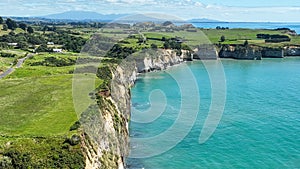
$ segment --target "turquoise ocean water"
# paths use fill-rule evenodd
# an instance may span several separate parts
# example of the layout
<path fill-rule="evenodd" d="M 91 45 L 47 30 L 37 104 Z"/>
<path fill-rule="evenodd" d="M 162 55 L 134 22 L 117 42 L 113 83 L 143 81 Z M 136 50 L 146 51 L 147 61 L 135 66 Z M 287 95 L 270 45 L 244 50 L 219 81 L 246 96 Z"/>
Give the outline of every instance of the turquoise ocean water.
<path fill-rule="evenodd" d="M 187 134 L 176 146 L 169 150 L 153 157 L 145 158 L 127 158 L 128 168 L 163 169 L 170 169 L 177 168 L 181 169 L 198 168 L 300 168 L 300 57 L 298 58 L 270 59 L 265 59 L 261 61 L 256 61 L 222 60 L 226 79 L 226 88 L 227 86 L 225 109 L 221 120 L 217 128 L 211 138 L 203 144 L 199 144 L 199 137 L 211 103 L 211 86 L 208 74 L 201 60 L 173 67 L 167 71 L 155 72 L 141 75 L 132 91 L 132 108 L 142 111 L 149 109 L 151 107 L 149 99 L 150 93 L 155 90 L 161 90 L 166 97 L 167 103 L 166 107 L 160 117 L 154 121 L 149 123 L 143 123 L 131 122 L 130 127 L 130 133 L 131 137 L 140 138 L 145 138 L 157 135 L 164 132 L 175 122 L 180 110 L 181 97 L 182 95 L 177 82 L 170 75 L 170 73 L 178 75 L 179 79 L 186 82 L 184 87 L 189 88 L 187 76 L 181 72 L 186 69 L 190 69 L 197 81 L 199 92 L 192 92 L 188 93 L 193 96 L 200 95 L 200 103 L 198 115 L 195 123 L 192 129 Z M 219 61 L 205 61 L 205 64 L 214 64 Z M 157 98 L 154 102 L 163 103 L 163 101 Z M 174 136 L 167 139 L 177 139 L 175 132 Z M 138 146 L 130 144 L 132 148 Z M 160 145 L 153 147 L 159 149 Z"/>
<path fill-rule="evenodd" d="M 299 33 L 300 35 L 300 23 L 292 23 L 274 22 L 213 22 L 199 23 L 195 22 L 197 23 L 192 23 L 195 27 L 202 28 L 215 28 L 218 26 L 223 27 L 227 27 L 231 29 L 234 28 L 240 28 L 257 29 L 270 29 L 285 28 L 289 28 L 296 31 L 298 35 Z"/>

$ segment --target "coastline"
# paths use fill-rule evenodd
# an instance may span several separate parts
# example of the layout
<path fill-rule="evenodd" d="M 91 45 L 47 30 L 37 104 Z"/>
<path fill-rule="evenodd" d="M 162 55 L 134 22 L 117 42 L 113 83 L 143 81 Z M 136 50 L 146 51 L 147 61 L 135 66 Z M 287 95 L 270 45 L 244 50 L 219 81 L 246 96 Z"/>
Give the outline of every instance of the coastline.
<path fill-rule="evenodd" d="M 167 69 L 180 64 L 184 62 L 185 54 L 178 56 L 175 51 L 169 50 L 157 50 L 154 55 L 153 51 L 149 53 L 143 53 L 143 56 L 124 59 L 122 63 L 117 66 L 112 73 L 111 87 L 110 96 L 103 96 L 99 95 L 98 101 L 100 102 L 100 106 L 99 113 L 95 114 L 87 112 L 84 116 L 89 118 L 82 120 L 87 122 L 82 124 L 86 130 L 81 137 L 86 161 L 86 168 L 108 168 L 112 167 L 121 169 L 126 168 L 126 159 L 129 153 L 129 128 L 131 109 L 131 89 L 134 85 L 139 75 L 150 72 L 166 70 Z M 97 123 L 93 124 L 87 120 L 91 118 L 96 119 Z"/>
<path fill-rule="evenodd" d="M 281 154 L 290 153 L 296 155 L 292 149 L 285 151 L 281 149 L 276 149 L 276 147 L 284 148 L 286 143 L 291 142 L 288 140 L 281 140 L 281 135 L 287 136 L 292 134 L 289 129 L 294 132 L 298 129 L 292 130 L 286 126 L 292 127 L 297 124 L 297 120 L 286 118 L 288 113 L 293 117 L 297 117 L 297 101 L 293 101 L 297 95 L 297 84 L 291 83 L 288 79 L 294 80 L 299 79 L 294 77 L 295 75 L 289 73 L 299 70 L 299 58 L 293 58 L 281 59 L 269 58 L 263 61 L 258 61 L 229 60 L 224 63 L 228 77 L 228 91 L 230 95 L 228 103 L 230 103 L 229 108 L 225 114 L 225 119 L 223 119 L 218 133 L 216 133 L 212 139 L 204 145 L 198 145 L 197 139 L 191 139 L 198 136 L 199 133 L 194 131 L 183 143 L 175 148 L 171 151 L 154 158 L 135 160 L 129 160 L 130 167 L 135 168 L 153 168 L 173 168 L 177 165 L 181 168 L 189 168 L 200 165 L 206 168 L 214 168 L 209 166 L 215 166 L 214 162 L 218 164 L 224 160 L 231 162 L 237 162 L 240 166 L 244 165 L 247 169 L 251 165 L 258 167 L 277 166 L 289 165 L 287 166 L 296 166 L 298 164 L 273 162 L 266 157 L 272 156 L 275 159 L 282 159 Z M 132 101 L 138 104 L 143 104 L 147 102 L 147 95 L 141 96 L 144 92 L 152 91 L 152 85 L 158 82 L 144 81 L 138 82 L 137 89 L 133 89 L 134 93 Z M 131 131 L 137 132 L 141 138 L 150 134 L 152 130 L 144 129 L 148 132 L 143 133 L 143 127 L 146 125 L 133 125 Z M 285 92 L 291 92 L 290 94 L 294 96 L 290 101 L 284 99 L 285 101 L 280 102 L 280 97 L 270 97 L 268 94 L 276 96 L 282 92 L 285 98 L 291 97 L 285 94 Z M 221 148 L 217 146 L 226 146 L 230 146 L 217 154 L 213 154 L 209 157 L 204 155 L 212 152 L 208 150 L 216 151 Z M 285 125 L 287 134 L 282 133 L 279 135 L 273 132 L 274 130 L 280 132 Z M 206 163 L 200 163 L 215 155 L 219 157 Z M 169 89 L 165 86 L 164 80 L 161 81 L 163 88 L 158 88 L 164 91 Z M 196 147 L 192 150 L 188 149 L 184 151 L 185 146 Z M 158 130 L 160 125 L 156 124 L 152 129 Z M 290 147 L 295 149 L 298 145 L 296 141 L 290 141 L 297 144 Z M 254 161 L 247 161 L 247 156 L 251 156 Z M 251 132 L 240 133 L 241 128 Z M 265 159 L 266 163 L 263 164 L 256 161 Z M 247 140 L 252 134 L 255 140 Z M 236 147 L 241 147 L 243 151 L 237 151 Z M 267 79 L 270 77 L 277 77 L 276 80 Z M 265 154 L 255 155 L 257 151 Z M 183 155 L 177 155 L 175 154 L 182 151 Z M 230 166 L 230 163 L 225 163 L 224 166 Z M 265 98 L 269 98 L 268 102 L 264 102 Z M 277 80 L 282 78 L 286 80 L 283 81 Z M 200 150 L 208 153 L 199 153 Z M 234 92 L 237 87 L 239 92 Z M 291 126 L 288 122 L 294 122 Z M 260 126 L 254 126 L 259 122 Z M 266 132 L 271 135 L 265 136 Z M 273 145 L 267 146 L 271 143 L 275 143 Z M 283 159 L 290 159 L 288 156 Z M 198 76 L 203 76 L 200 72 Z M 137 166 L 133 164 L 137 161 Z M 247 79 L 242 82 L 241 79 Z M 279 139 L 270 139 L 275 137 Z M 290 138 L 298 138 L 296 137 L 287 137 Z M 202 90 L 206 90 L 205 86 Z M 228 148 L 231 152 L 227 152 Z M 194 69 L 198 64 L 195 64 Z M 239 154 L 236 157 L 235 153 Z M 194 157 L 194 154 L 199 155 Z M 269 106 L 264 107 L 265 104 Z M 266 147 L 271 149 L 264 149 Z M 176 161 L 175 164 L 172 160 Z"/>
<path fill-rule="evenodd" d="M 148 73 L 164 71 L 165 70 L 179 66 L 183 63 L 199 62 L 204 61 L 213 61 L 210 59 L 206 60 L 202 60 L 196 59 L 195 60 L 187 61 L 182 61 L 175 64 L 173 64 L 169 66 L 151 69 L 149 69 L 149 71 L 134 72 L 132 72 L 132 75 L 134 75 L 134 79 L 135 79 L 131 86 L 130 86 L 129 91 L 130 93 L 131 88 L 134 87 L 136 79 L 143 78 L 143 77 L 140 76 Z M 241 59 L 224 58 L 219 58 L 216 60 L 227 61 L 225 60 L 234 61 L 238 61 Z M 295 58 L 299 58 L 300 56 L 292 56 L 294 57 L 290 57 L 280 58 L 281 59 L 286 59 L 284 58 L 290 59 Z M 268 59 L 276 59 L 274 60 L 280 59 L 278 58 L 265 58 Z M 129 99 L 130 101 L 130 106 L 131 104 L 131 95 Z M 125 163 L 123 163 L 126 168 L 126 166 L 128 164 Z M 131 107 L 126 107 L 129 109 L 131 109 Z M 128 129 L 128 134 L 130 134 L 129 130 Z M 166 62 L 164 63 L 168 64 L 170 63 Z M 138 65 L 136 62 L 134 65 Z M 136 70 L 138 70 L 136 66 L 135 69 Z M 129 76 L 127 77 L 131 77 L 133 76 Z M 130 122 L 130 118 L 129 121 L 127 122 Z M 147 59 L 149 58 L 144 58 Z M 214 61 L 216 61 L 215 59 Z M 251 61 L 250 59 L 249 61 Z"/>

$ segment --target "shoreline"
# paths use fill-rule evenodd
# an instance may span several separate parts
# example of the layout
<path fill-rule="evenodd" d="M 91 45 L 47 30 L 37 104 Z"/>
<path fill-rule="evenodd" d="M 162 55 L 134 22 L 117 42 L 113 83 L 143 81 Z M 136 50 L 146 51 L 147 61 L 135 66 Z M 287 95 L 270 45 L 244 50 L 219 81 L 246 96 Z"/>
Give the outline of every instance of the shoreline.
<path fill-rule="evenodd" d="M 217 150 L 217 148 L 213 148 L 214 144 L 223 145 L 223 146 L 230 145 L 232 152 L 229 153 L 228 157 L 234 157 L 234 159 L 226 159 L 233 162 L 235 158 L 237 163 L 243 162 L 244 166 L 250 166 L 251 164 L 259 167 L 259 166 L 263 167 L 271 164 L 282 165 L 282 163 L 272 162 L 272 160 L 268 160 L 268 154 L 272 153 L 274 149 L 279 152 L 286 154 L 291 154 L 296 155 L 294 150 L 297 146 L 296 141 L 284 140 L 284 145 L 280 140 L 280 136 L 275 134 L 271 131 L 277 130 L 278 132 L 283 131 L 281 128 L 291 123 L 279 123 L 277 121 L 292 122 L 283 118 L 287 115 L 284 115 L 285 109 L 280 109 L 280 113 L 278 112 L 273 115 L 272 112 L 282 106 L 291 104 L 292 105 L 297 103 L 293 102 L 293 98 L 297 95 L 297 86 L 294 85 L 297 83 L 292 84 L 293 87 L 287 89 L 292 93 L 294 93 L 290 101 L 285 102 L 273 105 L 271 104 L 277 103 L 276 100 L 280 102 L 280 98 L 276 97 L 264 96 L 265 93 L 263 89 L 266 89 L 266 93 L 272 94 L 275 96 L 281 92 L 285 87 L 286 86 L 281 84 L 289 84 L 289 81 L 287 79 L 293 79 L 294 74 L 289 74 L 290 71 L 284 71 L 284 74 L 279 74 L 277 73 L 283 71 L 279 68 L 286 68 L 289 70 L 300 70 L 298 69 L 290 69 L 289 65 L 293 64 L 295 68 L 299 66 L 299 60 L 291 59 L 287 59 L 288 64 L 281 62 L 282 59 L 277 60 L 275 59 L 266 59 L 264 66 L 255 63 L 256 62 L 245 62 L 241 61 L 237 64 L 233 63 L 235 69 L 231 69 L 231 75 L 237 75 L 232 72 L 238 72 L 239 78 L 234 77 L 236 76 L 231 76 L 231 80 L 236 79 L 233 81 L 231 81 L 231 87 L 229 88 L 234 96 L 242 94 L 241 99 L 236 105 L 234 104 L 230 106 L 233 109 L 229 109 L 227 118 L 235 121 L 234 125 L 231 120 L 225 120 L 226 124 L 222 125 L 222 131 L 226 130 L 228 132 L 221 134 L 227 139 L 222 140 L 218 140 L 214 139 L 206 144 L 207 149 L 198 149 L 204 147 L 195 147 L 193 150 L 197 151 L 202 150 L 209 153 L 209 149 L 212 148 L 212 150 Z M 164 158 L 169 155 L 171 156 L 174 155 L 174 159 L 179 161 L 182 159 L 181 163 L 177 166 L 185 166 L 184 162 L 188 163 L 192 163 L 191 158 L 194 160 L 199 158 L 199 161 L 210 159 L 207 157 L 206 159 L 205 155 L 197 157 L 197 156 L 193 157 L 185 158 L 178 155 L 177 157 L 172 153 L 178 153 L 182 147 L 177 148 L 169 154 L 167 153 L 159 157 L 151 159 L 145 159 L 140 161 L 135 159 L 129 161 L 129 167 L 135 168 L 141 168 L 145 166 L 150 168 L 152 163 L 159 168 L 164 165 L 165 166 L 175 166 L 171 159 Z M 256 151 L 260 151 L 267 153 L 260 156 L 267 159 L 265 164 L 257 163 L 255 161 L 247 161 L 247 156 Z M 267 127 L 262 130 L 252 125 L 246 125 L 247 129 L 252 131 L 251 133 L 247 133 L 241 134 L 239 129 L 245 127 L 244 124 L 251 124 L 259 123 L 263 121 L 263 126 Z M 268 97 L 276 99 L 268 102 L 270 107 L 261 113 L 259 106 L 264 105 L 263 100 L 270 98 Z M 260 145 L 258 149 L 255 145 L 257 144 L 251 144 L 253 140 L 249 142 L 248 138 L 252 136 L 256 139 L 254 143 L 263 141 L 267 139 L 268 144 L 264 145 Z M 240 85 L 235 82 L 241 82 L 245 74 L 246 71 L 249 76 L 247 79 L 252 79 L 251 82 L 247 83 L 249 86 Z M 294 143 L 292 146 L 293 149 L 289 149 L 283 152 L 281 150 L 277 150 L 276 147 L 282 147 L 289 143 Z M 245 152 L 236 152 L 241 154 L 236 155 L 236 153 L 234 150 L 236 144 L 245 148 Z M 277 76 L 277 80 L 274 79 L 270 81 L 268 72 L 263 73 L 263 70 L 269 70 L 273 72 L 275 70 L 276 74 L 272 73 L 272 78 Z M 286 129 L 288 130 L 280 134 L 286 135 L 283 133 L 287 132 L 286 136 L 293 136 L 292 133 L 296 131 L 296 129 L 290 131 L 290 127 Z M 240 71 L 240 65 L 252 65 L 254 66 L 249 66 L 245 72 Z M 245 118 L 241 119 L 239 114 L 236 113 L 240 112 L 244 112 L 240 115 L 246 116 L 252 114 L 252 120 L 249 120 L 249 118 Z M 253 97 L 255 97 L 254 102 L 247 102 L 246 106 L 243 106 L 242 102 L 246 103 L 246 101 Z M 273 158 L 276 159 L 286 159 L 277 153 L 273 153 L 274 157 L 281 157 L 279 158 Z M 192 168 L 189 166 L 196 166 L 196 164 L 201 165 L 198 161 L 192 161 L 196 162 L 192 164 L 187 164 L 188 168 Z M 296 114 L 297 106 L 293 111 L 288 112 L 289 115 L 292 114 L 297 116 L 297 112 Z M 234 91 L 236 86 L 241 86 L 240 92 L 236 93 Z M 222 162 L 225 158 L 223 159 L 221 153 L 220 158 L 214 160 L 217 162 Z M 284 80 L 284 82 L 280 82 L 280 78 L 285 75 L 289 76 Z M 199 144 L 195 142 L 195 144 L 188 142 L 188 140 L 183 141 L 190 144 L 184 146 L 189 146 Z M 141 91 L 145 84 L 139 85 L 139 88 L 135 91 Z M 298 163 L 291 164 L 293 163 L 284 163 L 285 165 L 292 166 L 296 166 Z M 138 126 L 136 129 L 143 134 L 143 128 Z M 267 138 L 261 136 L 266 132 L 270 134 Z M 271 149 L 260 149 L 267 145 L 270 145 Z M 243 89 L 250 92 L 254 89 L 249 97 L 249 92 L 242 93 Z M 188 149 L 184 153 L 189 152 L 193 155 L 195 152 Z M 285 90 L 283 90 L 284 98 L 290 97 L 290 95 L 285 95 Z M 265 77 L 263 78 L 258 78 L 257 72 L 261 72 L 261 76 L 258 77 Z M 243 139 L 241 141 L 235 139 L 235 135 L 236 136 Z M 251 108 L 249 111 L 249 107 L 254 107 L 252 106 L 256 107 L 254 112 Z M 235 100 L 229 100 L 228 104 L 229 103 L 235 103 Z M 209 164 L 213 167 L 214 158 Z M 274 125 L 270 125 L 268 124 L 279 124 L 274 129 Z M 269 119 L 266 124 L 264 118 L 268 118 Z M 189 139 L 199 136 L 197 135 L 193 135 Z M 232 137 L 227 133 L 236 134 Z M 141 92 L 138 92 L 134 95 L 141 95 Z M 226 153 L 227 149 L 221 152 L 226 154 Z M 235 106 L 241 105 L 242 109 Z M 295 120 L 291 120 L 294 121 L 293 125 L 297 124 Z M 154 163 L 157 159 L 160 163 Z M 138 104 L 140 99 L 135 100 Z M 256 159 L 255 153 L 252 158 Z M 258 119 L 254 117 L 265 117 Z M 230 164 L 223 164 L 226 166 L 230 166 Z M 267 82 L 264 85 L 260 82 Z M 279 90 L 275 87 L 280 86 Z M 225 144 L 220 144 L 224 141 L 225 140 Z M 209 166 L 207 163 L 203 166 Z M 272 84 L 272 86 L 266 85 L 267 84 Z M 273 111 L 272 107 L 276 106 Z M 259 132 L 257 133 L 258 130 L 263 132 L 261 133 Z M 256 79 L 260 79 L 258 83 Z M 289 110 L 289 106 L 285 108 Z M 273 137 L 278 138 L 272 140 Z M 276 143 L 273 145 L 268 143 Z M 147 100 L 147 95 L 144 96 Z M 241 157 L 242 161 L 238 158 Z M 281 66 L 275 66 L 277 65 L 283 65 Z M 295 90 L 289 90 L 293 88 Z M 158 129 L 155 126 L 154 129 Z M 143 138 L 143 135 L 139 136 Z M 275 64 L 271 63 L 274 61 Z M 259 94 L 257 96 L 256 92 Z M 295 117 L 294 115 L 290 117 Z M 295 138 L 294 136 L 290 138 Z M 254 149 L 255 151 L 250 151 Z M 266 67 L 266 65 L 270 65 Z M 164 83 L 163 81 L 160 82 Z M 254 85 L 255 87 L 251 86 Z M 201 74 L 198 75 L 201 76 Z M 272 121 L 272 123 L 269 122 Z"/>
<path fill-rule="evenodd" d="M 159 69 L 161 70 L 156 69 L 146 72 L 140 72 L 136 74 L 136 78 L 133 85 L 131 86 L 129 90 L 131 91 L 131 90 L 135 85 L 136 80 L 144 78 L 144 77 L 141 76 L 148 74 L 149 73 L 155 73 L 167 70 L 171 68 L 175 68 L 183 64 L 184 63 L 203 62 L 201 61 L 218 61 L 218 60 L 222 62 L 223 61 L 227 61 L 225 60 L 232 61 L 257 61 L 255 60 L 244 60 L 240 59 L 226 58 L 219 58 L 215 60 L 207 59 L 209 60 L 200 60 L 200 59 L 189 61 L 183 61 L 179 63 L 169 66 L 164 69 Z M 293 57 L 275 58 L 265 58 L 265 59 L 270 60 L 285 59 L 285 58 L 290 59 L 295 59 L 293 58 L 300 59 L 300 56 L 291 56 Z M 124 165 L 126 169 L 129 164 L 129 166 L 135 165 L 132 163 L 136 161 L 136 159 L 132 160 L 128 165 L 126 162 L 128 158 L 126 156 L 126 159 Z M 132 106 L 132 101 L 130 96 L 130 106 Z M 128 130 L 129 138 L 130 136 L 130 130 Z M 141 164 L 137 164 L 138 167 Z M 129 147 L 129 152 L 130 150 L 130 146 Z M 263 59 L 259 61 L 263 61 Z M 130 120 L 129 118 L 129 122 L 130 124 Z M 130 144 L 130 142 L 128 143 Z M 131 107 L 130 108 L 131 110 Z"/>

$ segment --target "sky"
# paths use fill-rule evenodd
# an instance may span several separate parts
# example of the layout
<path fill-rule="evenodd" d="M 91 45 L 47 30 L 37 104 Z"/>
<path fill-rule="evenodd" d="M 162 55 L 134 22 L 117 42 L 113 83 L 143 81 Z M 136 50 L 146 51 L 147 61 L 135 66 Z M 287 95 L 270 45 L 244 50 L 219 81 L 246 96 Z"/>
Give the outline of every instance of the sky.
<path fill-rule="evenodd" d="M 300 0 L 0 0 L 0 16 L 43 16 L 45 15 L 59 13 L 72 10 L 89 11 L 97 12 L 103 14 L 122 14 L 145 13 L 158 13 L 172 15 L 184 19 L 201 18 L 205 18 L 223 21 L 250 22 L 300 22 Z"/>

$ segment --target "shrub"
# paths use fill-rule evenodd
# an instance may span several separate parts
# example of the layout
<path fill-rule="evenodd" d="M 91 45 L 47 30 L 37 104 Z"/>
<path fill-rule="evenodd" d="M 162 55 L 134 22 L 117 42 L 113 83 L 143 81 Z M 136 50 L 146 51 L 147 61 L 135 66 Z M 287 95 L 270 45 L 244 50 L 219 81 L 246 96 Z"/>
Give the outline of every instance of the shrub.
<path fill-rule="evenodd" d="M 223 34 L 220 38 L 220 42 L 224 42 L 226 39 L 224 35 Z"/>
<path fill-rule="evenodd" d="M 4 153 L 4 156 L 9 157 L 11 160 L 11 164 L 13 167 L 14 168 L 29 168 L 31 165 L 31 155 L 28 153 L 22 153 L 15 149 L 12 149 Z"/>
<path fill-rule="evenodd" d="M 122 59 L 125 58 L 135 52 L 137 51 L 135 50 L 131 47 L 123 47 L 119 44 L 115 44 L 107 53 L 106 55 L 107 57 L 118 58 Z"/>
<path fill-rule="evenodd" d="M 35 62 L 30 64 L 32 66 L 44 66 L 59 67 L 70 66 L 75 64 L 76 62 L 76 60 L 69 58 L 57 57 L 59 58 L 55 57 L 51 56 L 52 57 L 48 57 L 43 60 L 44 61 L 39 62 Z"/>
<path fill-rule="evenodd" d="M 71 138 L 67 138 L 64 143 L 67 143 L 71 145 L 72 146 L 78 145 L 80 142 L 81 141 L 80 136 L 76 135 L 72 135 L 72 137 Z"/>
<path fill-rule="evenodd" d="M 77 121 L 70 127 L 70 131 L 77 130 L 81 125 L 79 121 Z"/>
<path fill-rule="evenodd" d="M 151 48 L 153 49 L 157 49 L 159 47 L 155 44 L 151 44 Z"/>
<path fill-rule="evenodd" d="M 16 54 L 10 53 L 6 53 L 2 52 L 0 53 L 1 57 L 5 57 L 10 58 L 16 57 Z"/>

